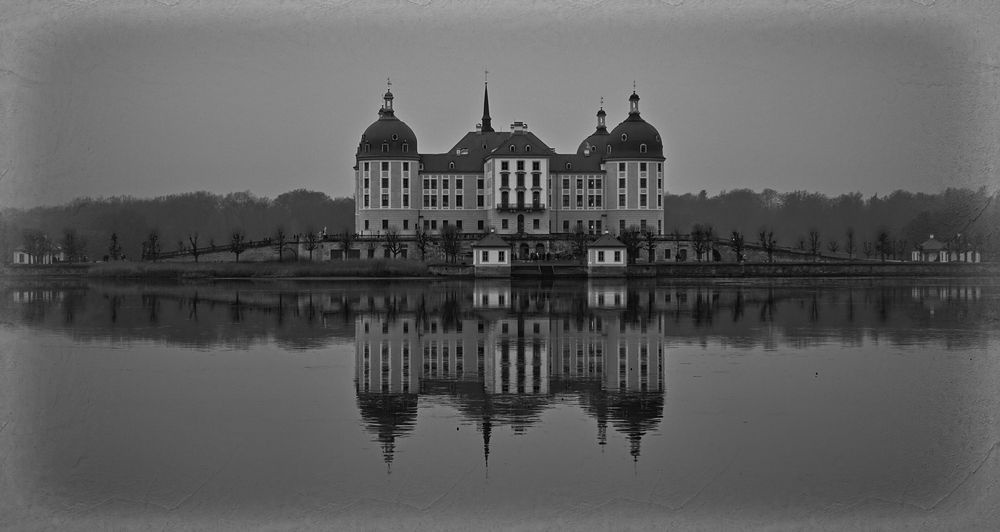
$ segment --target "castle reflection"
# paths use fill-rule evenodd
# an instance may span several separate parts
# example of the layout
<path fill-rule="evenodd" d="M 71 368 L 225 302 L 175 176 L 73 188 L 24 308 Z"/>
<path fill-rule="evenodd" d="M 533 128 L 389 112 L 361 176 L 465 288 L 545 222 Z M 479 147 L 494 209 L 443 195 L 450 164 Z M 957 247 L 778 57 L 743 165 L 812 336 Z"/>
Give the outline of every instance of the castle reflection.
<path fill-rule="evenodd" d="M 632 458 L 639 459 L 642 436 L 657 426 L 662 416 L 664 392 L 664 354 L 662 321 L 638 315 L 626 317 L 630 297 L 624 285 L 591 283 L 576 290 L 555 290 L 541 286 L 513 286 L 503 282 L 475 282 L 471 291 L 453 290 L 411 298 L 391 296 L 356 320 L 356 381 L 358 402 L 365 425 L 379 443 L 387 465 L 393 461 L 396 440 L 415 428 L 418 400 L 451 404 L 482 434 L 484 460 L 489 460 L 491 432 L 499 426 L 510 426 L 516 434 L 525 432 L 556 399 L 573 398 L 596 422 L 596 444 L 606 445 L 608 424 L 628 437 Z"/>

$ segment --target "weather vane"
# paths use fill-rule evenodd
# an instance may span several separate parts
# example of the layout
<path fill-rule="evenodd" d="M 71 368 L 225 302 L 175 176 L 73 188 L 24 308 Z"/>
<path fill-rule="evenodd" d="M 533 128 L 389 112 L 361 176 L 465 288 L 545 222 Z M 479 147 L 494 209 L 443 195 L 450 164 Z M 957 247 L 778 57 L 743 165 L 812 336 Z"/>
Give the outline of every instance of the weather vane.
<path fill-rule="evenodd" d="M 604 109 L 603 108 L 604 99 L 602 95 L 600 98 L 600 109 Z"/>
<path fill-rule="evenodd" d="M 488 73 L 489 75 L 488 69 L 486 70 L 484 70 L 484 83 L 488 83 Z"/>
<path fill-rule="evenodd" d="M 388 89 L 391 89 L 391 81 L 390 77 L 387 77 L 387 85 Z"/>

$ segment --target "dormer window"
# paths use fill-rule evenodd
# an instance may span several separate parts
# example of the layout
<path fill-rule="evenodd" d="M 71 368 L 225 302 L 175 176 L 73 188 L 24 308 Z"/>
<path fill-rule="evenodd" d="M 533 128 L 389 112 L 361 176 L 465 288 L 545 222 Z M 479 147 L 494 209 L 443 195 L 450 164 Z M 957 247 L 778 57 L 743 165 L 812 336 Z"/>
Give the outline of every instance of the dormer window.
<path fill-rule="evenodd" d="M 621 141 L 627 141 L 628 137 L 627 133 L 622 133 L 621 136 Z"/>
<path fill-rule="evenodd" d="M 381 151 L 386 154 L 389 150 L 389 144 L 387 143 L 382 143 L 382 147 Z"/>
<path fill-rule="evenodd" d="M 421 161 L 421 163 L 419 163 L 419 171 L 423 171 L 424 169 L 424 165 Z"/>
<path fill-rule="evenodd" d="M 370 143 L 367 143 L 367 141 L 364 145 L 364 152 L 366 153 L 370 152 Z"/>
<path fill-rule="evenodd" d="M 455 163 L 453 162 L 449 162 L 449 169 L 454 169 L 455 167 Z"/>
<path fill-rule="evenodd" d="M 408 144 L 404 142 L 402 145 L 402 152 L 404 153 L 408 153 Z"/>
<path fill-rule="evenodd" d="M 606 146 L 606 151 L 609 155 L 612 151 L 612 148 L 610 144 Z"/>
<path fill-rule="evenodd" d="M 514 144 L 511 144 L 509 147 L 509 151 L 513 153 L 514 151 L 515 153 L 516 148 Z"/>
<path fill-rule="evenodd" d="M 568 162 L 566 164 L 566 169 L 568 170 L 572 169 L 572 164 Z"/>
<path fill-rule="evenodd" d="M 640 153 L 647 153 L 647 145 L 645 144 L 640 144 Z"/>
<path fill-rule="evenodd" d="M 524 149 L 525 152 L 529 152 L 531 151 L 531 147 L 530 145 L 526 145 Z"/>

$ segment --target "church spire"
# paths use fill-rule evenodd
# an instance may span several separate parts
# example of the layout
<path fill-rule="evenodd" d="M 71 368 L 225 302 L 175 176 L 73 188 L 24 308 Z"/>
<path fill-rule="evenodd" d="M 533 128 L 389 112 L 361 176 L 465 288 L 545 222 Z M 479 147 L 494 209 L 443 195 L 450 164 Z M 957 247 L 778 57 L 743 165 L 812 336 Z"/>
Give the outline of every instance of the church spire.
<path fill-rule="evenodd" d="M 482 123 L 482 132 L 495 132 L 491 125 L 491 119 L 489 110 L 488 93 L 488 70 L 484 72 L 484 99 Z"/>

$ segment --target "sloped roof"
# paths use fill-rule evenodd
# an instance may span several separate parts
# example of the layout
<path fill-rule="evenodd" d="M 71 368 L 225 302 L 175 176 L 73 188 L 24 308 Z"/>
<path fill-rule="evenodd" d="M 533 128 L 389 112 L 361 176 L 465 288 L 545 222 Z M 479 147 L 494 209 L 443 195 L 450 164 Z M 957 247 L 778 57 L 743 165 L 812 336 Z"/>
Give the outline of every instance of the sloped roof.
<path fill-rule="evenodd" d="M 546 156 L 550 156 L 554 155 L 553 149 L 543 142 L 533 133 L 527 131 L 520 133 L 516 133 L 512 132 L 506 133 L 504 138 L 491 150 L 489 155 L 503 156 L 512 154 L 522 156 L 529 152 L 531 157 Z M 510 145 L 514 145 L 514 151 L 510 150 Z M 526 150 L 526 146 L 530 146 L 530 152 Z"/>
<path fill-rule="evenodd" d="M 933 238 L 933 236 L 927 240 L 920 244 L 920 248 L 924 251 L 939 251 L 946 248 L 946 244 L 943 243 Z"/>
<path fill-rule="evenodd" d="M 601 172 L 601 166 L 602 158 L 600 154 L 593 154 L 586 156 L 579 154 L 555 154 L 550 161 L 549 171 L 552 173 L 597 173 Z M 569 168 L 566 167 L 569 163 Z"/>
<path fill-rule="evenodd" d="M 613 236 L 609 234 L 605 234 L 596 241 L 588 246 L 592 248 L 599 247 L 620 247 L 622 248 L 627 247 L 620 240 Z"/>
<path fill-rule="evenodd" d="M 482 173 L 484 161 L 487 154 L 501 143 L 510 133 L 480 132 L 473 131 L 466 134 L 448 152 L 441 154 L 427 154 L 420 156 L 424 167 L 423 173 Z M 449 167 L 453 161 L 455 168 Z"/>
<path fill-rule="evenodd" d="M 495 233 L 491 233 L 482 239 L 472 244 L 472 247 L 497 247 L 508 248 L 510 245 Z"/>

